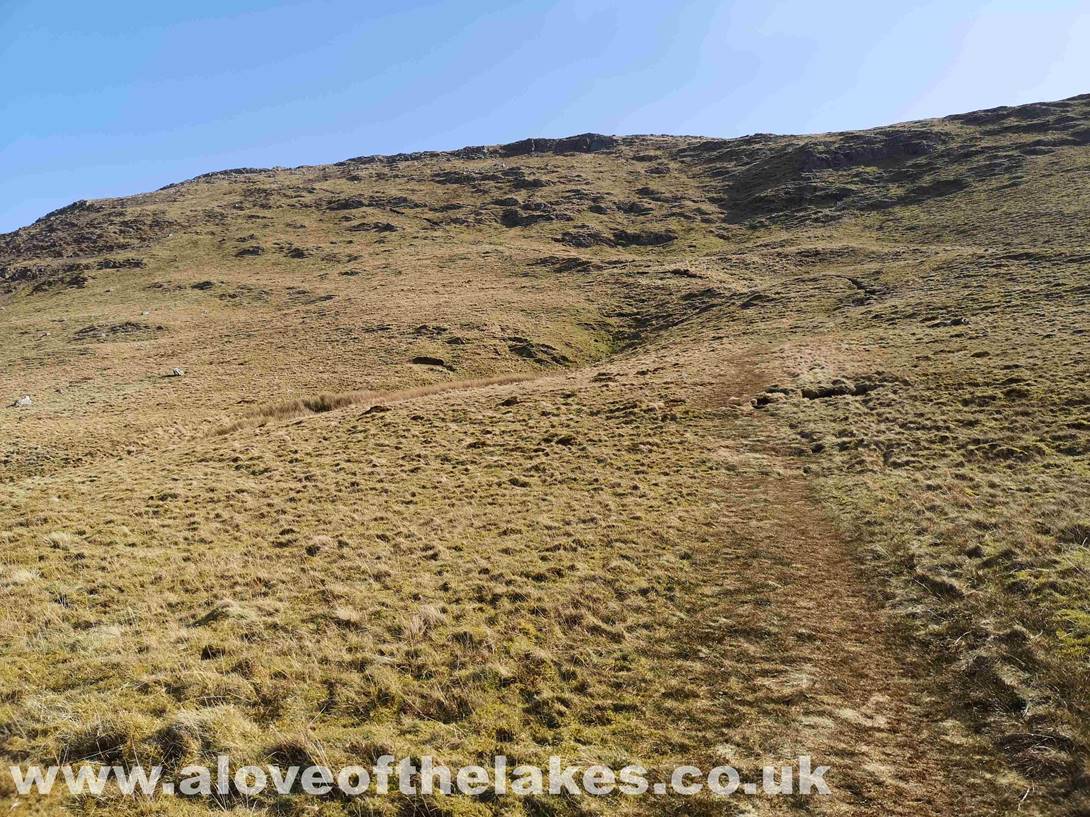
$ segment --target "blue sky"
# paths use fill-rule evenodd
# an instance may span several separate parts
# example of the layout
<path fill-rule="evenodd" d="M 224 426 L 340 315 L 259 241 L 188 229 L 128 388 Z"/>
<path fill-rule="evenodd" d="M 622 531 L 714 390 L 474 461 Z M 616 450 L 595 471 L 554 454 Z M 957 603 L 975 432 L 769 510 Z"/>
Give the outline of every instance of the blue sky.
<path fill-rule="evenodd" d="M 1090 92 L 1090 4 L 1073 0 L 957 0 L 889 3 L 878 0 L 703 0 L 655 2 L 596 0 L 434 2 L 427 0 L 188 0 L 176 3 L 147 0 L 0 0 L 0 231 L 13 229 L 73 200 L 141 192 L 218 168 L 326 163 L 362 154 L 445 148 L 581 132 L 739 135 L 755 132 L 809 132 L 847 129 Z"/>

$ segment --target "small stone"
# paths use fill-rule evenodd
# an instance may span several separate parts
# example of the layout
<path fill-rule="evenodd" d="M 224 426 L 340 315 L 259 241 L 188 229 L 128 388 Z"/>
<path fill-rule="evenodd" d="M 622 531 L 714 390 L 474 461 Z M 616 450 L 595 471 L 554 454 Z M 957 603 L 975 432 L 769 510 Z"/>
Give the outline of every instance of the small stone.
<path fill-rule="evenodd" d="M 23 395 L 13 402 L 12 407 L 18 408 L 22 408 L 29 407 L 33 404 L 32 398 L 28 395 Z"/>
<path fill-rule="evenodd" d="M 180 377 L 185 375 L 184 369 L 177 367 L 172 369 L 171 375 L 175 377 Z"/>

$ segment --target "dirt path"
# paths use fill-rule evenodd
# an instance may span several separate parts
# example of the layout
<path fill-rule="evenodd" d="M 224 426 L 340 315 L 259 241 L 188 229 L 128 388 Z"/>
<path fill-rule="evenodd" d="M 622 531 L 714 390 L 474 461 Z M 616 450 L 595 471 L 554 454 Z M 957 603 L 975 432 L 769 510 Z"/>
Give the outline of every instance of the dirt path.
<path fill-rule="evenodd" d="M 1004 768 L 1004 763 L 954 719 L 920 656 L 915 654 L 880 608 L 857 553 L 818 505 L 796 465 L 766 447 L 762 467 L 742 471 L 722 485 L 723 503 L 709 514 L 708 532 L 693 560 L 695 579 L 687 636 L 676 648 L 672 657 L 703 691 L 700 708 L 688 703 L 671 708 L 671 716 L 686 720 L 693 747 L 707 747 L 708 761 L 729 762 L 742 772 L 742 779 L 759 780 L 761 767 L 807 755 L 831 769 L 825 777 L 833 792 L 827 797 L 747 797 L 731 805 L 744 814 L 977 815 L 1013 813 L 1026 789 L 1020 778 Z M 724 432 L 725 446 L 744 446 L 763 437 L 763 416 L 748 416 Z M 736 398 L 765 380 L 750 367 L 736 361 Z M 730 399 L 725 389 L 718 391 L 717 400 Z"/>
<path fill-rule="evenodd" d="M 799 480 L 781 478 L 755 485 L 743 494 L 739 485 L 728 486 L 733 499 L 764 512 L 753 520 L 726 519 L 717 529 L 725 547 L 707 555 L 706 568 L 728 581 L 704 596 L 695 622 L 702 639 L 721 648 L 707 657 L 706 682 L 721 689 L 723 743 L 738 746 L 742 761 L 772 750 L 783 759 L 806 753 L 831 768 L 828 778 L 833 794 L 812 804 L 814 813 L 897 814 L 994 814 L 996 784 L 987 778 L 996 761 L 975 745 L 958 722 L 944 718 L 946 707 L 930 696 L 930 685 L 874 604 L 848 546 L 815 508 Z M 780 799 L 766 802 L 770 813 L 785 810 Z"/>

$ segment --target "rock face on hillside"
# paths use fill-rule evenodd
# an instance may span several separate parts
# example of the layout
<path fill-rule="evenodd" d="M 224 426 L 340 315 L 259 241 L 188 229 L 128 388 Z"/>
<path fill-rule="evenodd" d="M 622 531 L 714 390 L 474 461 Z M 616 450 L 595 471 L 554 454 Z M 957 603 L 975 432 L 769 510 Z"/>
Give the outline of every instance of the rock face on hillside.
<path fill-rule="evenodd" d="M 617 138 L 600 134 L 588 133 L 564 138 L 527 139 L 501 146 L 495 149 L 499 154 L 506 156 L 519 156 L 544 153 L 560 154 L 571 153 L 589 153 L 614 149 L 621 143 Z"/>
<path fill-rule="evenodd" d="M 120 205 L 103 202 L 79 201 L 44 216 L 29 227 L 0 236 L 0 257 L 62 258 L 68 256 L 93 256 L 129 249 L 163 237 L 175 224 L 159 210 L 133 210 Z M 0 281 L 4 278 L 4 272 L 0 269 Z"/>

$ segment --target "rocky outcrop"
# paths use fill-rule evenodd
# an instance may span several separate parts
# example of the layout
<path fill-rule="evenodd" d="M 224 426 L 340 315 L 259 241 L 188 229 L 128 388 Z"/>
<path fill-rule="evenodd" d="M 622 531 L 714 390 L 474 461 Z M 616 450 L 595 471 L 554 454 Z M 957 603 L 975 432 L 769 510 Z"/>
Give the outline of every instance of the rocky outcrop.
<path fill-rule="evenodd" d="M 615 137 L 592 133 L 587 133 L 563 138 L 531 138 L 493 148 L 498 153 L 505 156 L 517 156 L 538 153 L 564 154 L 569 153 L 589 153 L 613 149 L 619 144 Z"/>

